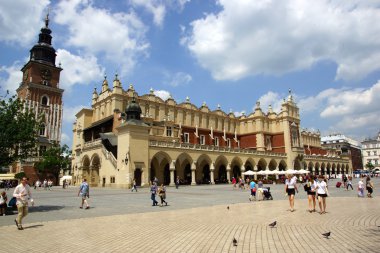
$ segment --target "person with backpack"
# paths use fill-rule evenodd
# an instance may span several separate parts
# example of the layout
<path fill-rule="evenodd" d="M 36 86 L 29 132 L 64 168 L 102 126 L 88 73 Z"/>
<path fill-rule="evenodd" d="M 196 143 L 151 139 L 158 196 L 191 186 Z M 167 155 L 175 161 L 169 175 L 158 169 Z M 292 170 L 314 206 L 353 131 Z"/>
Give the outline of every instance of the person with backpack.
<path fill-rule="evenodd" d="M 86 179 L 83 179 L 83 181 L 80 186 L 78 194 L 78 196 L 81 196 L 81 200 L 82 198 L 80 209 L 83 209 L 83 205 L 86 204 L 86 208 L 84 209 L 89 209 L 90 207 L 87 201 L 87 198 L 90 198 L 89 193 L 89 186 Z"/>

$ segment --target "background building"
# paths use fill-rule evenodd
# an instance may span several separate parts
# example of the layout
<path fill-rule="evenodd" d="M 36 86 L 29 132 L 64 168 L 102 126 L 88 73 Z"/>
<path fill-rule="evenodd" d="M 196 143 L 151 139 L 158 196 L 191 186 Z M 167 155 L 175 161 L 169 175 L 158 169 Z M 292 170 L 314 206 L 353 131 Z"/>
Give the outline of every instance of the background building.
<path fill-rule="evenodd" d="M 321 146 L 327 150 L 332 150 L 338 154 L 339 155 L 348 155 L 351 161 L 353 170 L 362 170 L 363 168 L 363 162 L 362 155 L 361 146 L 360 142 L 357 141 L 347 137 L 345 135 L 341 134 L 334 134 L 326 136 L 325 136 L 321 138 Z"/>
<path fill-rule="evenodd" d="M 377 137 L 365 139 L 361 144 L 362 144 L 362 148 L 363 162 L 364 166 L 369 163 L 370 163 L 374 166 L 374 170 L 376 168 L 380 169 L 380 161 L 379 163 L 380 157 L 380 132 L 379 132 Z"/>
<path fill-rule="evenodd" d="M 18 97 L 25 102 L 25 110 L 31 110 L 35 112 L 36 118 L 40 118 L 42 121 L 39 132 L 36 156 L 29 158 L 25 161 L 17 163 L 12 169 L 12 172 L 16 173 L 24 171 L 32 182 L 37 179 L 37 175 L 33 165 L 39 158 L 44 151 L 55 142 L 59 144 L 61 139 L 62 119 L 63 112 L 62 101 L 63 89 L 59 89 L 60 73 L 63 69 L 55 64 L 56 52 L 52 45 L 52 32 L 49 27 L 49 19 L 47 14 L 45 21 L 45 27 L 41 28 L 38 41 L 30 51 L 29 61 L 25 64 L 21 70 L 23 73 L 23 78 L 17 90 Z"/>
<path fill-rule="evenodd" d="M 348 158 L 344 155 L 328 154 L 321 146 L 319 132 L 301 131 L 300 126 L 299 109 L 294 101 L 290 90 L 288 98 L 282 102 L 281 112 L 276 113 L 270 108 L 267 114 L 263 112 L 258 101 L 252 114 L 237 117 L 232 113 L 225 113 L 219 107 L 212 112 L 204 102 L 200 108 L 191 103 L 188 97 L 185 102 L 179 104 L 171 97 L 164 101 L 155 95 L 152 89 L 149 94 L 139 96 L 131 84 L 127 90 L 122 89 L 122 85 L 116 74 L 111 89 L 105 77 L 100 92 L 95 89 L 92 95 L 92 108 L 84 108 L 77 113 L 73 129 L 73 154 L 72 158 L 73 180 L 77 183 L 86 177 L 92 185 L 123 187 L 130 187 L 134 177 L 140 185 L 147 185 L 152 178 L 157 177 L 160 183 L 172 185 L 177 175 L 186 184 L 216 183 L 227 182 L 233 177 L 240 177 L 244 171 L 306 169 L 317 174 L 330 174 L 351 173 L 352 167 Z"/>

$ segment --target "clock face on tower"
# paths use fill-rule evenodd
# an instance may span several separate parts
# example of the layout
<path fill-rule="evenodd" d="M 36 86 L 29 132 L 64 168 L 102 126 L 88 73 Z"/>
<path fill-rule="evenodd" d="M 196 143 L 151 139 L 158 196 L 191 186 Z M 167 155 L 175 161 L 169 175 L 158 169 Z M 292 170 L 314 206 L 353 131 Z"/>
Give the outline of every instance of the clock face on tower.
<path fill-rule="evenodd" d="M 51 71 L 48 69 L 42 69 L 41 72 L 41 78 L 44 80 L 50 80 L 52 76 Z"/>

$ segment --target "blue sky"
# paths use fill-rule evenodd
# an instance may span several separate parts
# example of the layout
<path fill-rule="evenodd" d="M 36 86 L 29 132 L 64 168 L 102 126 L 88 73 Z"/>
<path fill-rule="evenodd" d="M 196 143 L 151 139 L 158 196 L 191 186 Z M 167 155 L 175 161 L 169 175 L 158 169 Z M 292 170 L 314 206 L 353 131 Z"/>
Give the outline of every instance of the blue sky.
<path fill-rule="evenodd" d="M 7 89 L 14 93 L 21 79 L 20 69 L 28 60 L 30 48 L 37 42 L 39 32 L 48 8 L 50 8 L 50 26 L 53 32 L 53 45 L 57 52 L 57 63 L 62 62 L 61 88 L 65 88 L 64 99 L 64 116 L 62 141 L 71 147 L 73 115 L 83 107 L 90 107 L 92 90 L 96 87 L 100 89 L 105 73 L 110 84 L 117 72 L 125 90 L 132 83 L 140 95 L 147 94 L 152 87 L 156 94 L 165 99 L 171 94 L 178 104 L 187 98 L 198 107 L 205 101 L 212 111 L 219 105 L 226 112 L 233 111 L 237 115 L 251 113 L 258 99 L 265 113 L 270 104 L 278 112 L 282 100 L 291 88 L 301 112 L 301 124 L 303 128 L 319 129 L 323 135 L 341 133 L 360 141 L 367 136 L 375 136 L 380 129 L 380 14 L 380 0 L 363 1 L 359 0 L 314 1 L 302 0 L 271 1 L 229 0 L 82 0 L 60 1 L 0 0 L 0 93 L 4 93 Z"/>

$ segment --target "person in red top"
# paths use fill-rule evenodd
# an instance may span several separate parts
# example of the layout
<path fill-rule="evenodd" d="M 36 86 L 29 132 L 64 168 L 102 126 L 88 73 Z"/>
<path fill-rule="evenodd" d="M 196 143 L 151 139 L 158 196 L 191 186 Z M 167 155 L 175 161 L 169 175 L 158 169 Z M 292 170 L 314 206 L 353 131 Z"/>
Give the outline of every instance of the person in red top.
<path fill-rule="evenodd" d="M 236 188 L 236 178 L 234 177 L 232 177 L 232 180 L 233 188 Z"/>

